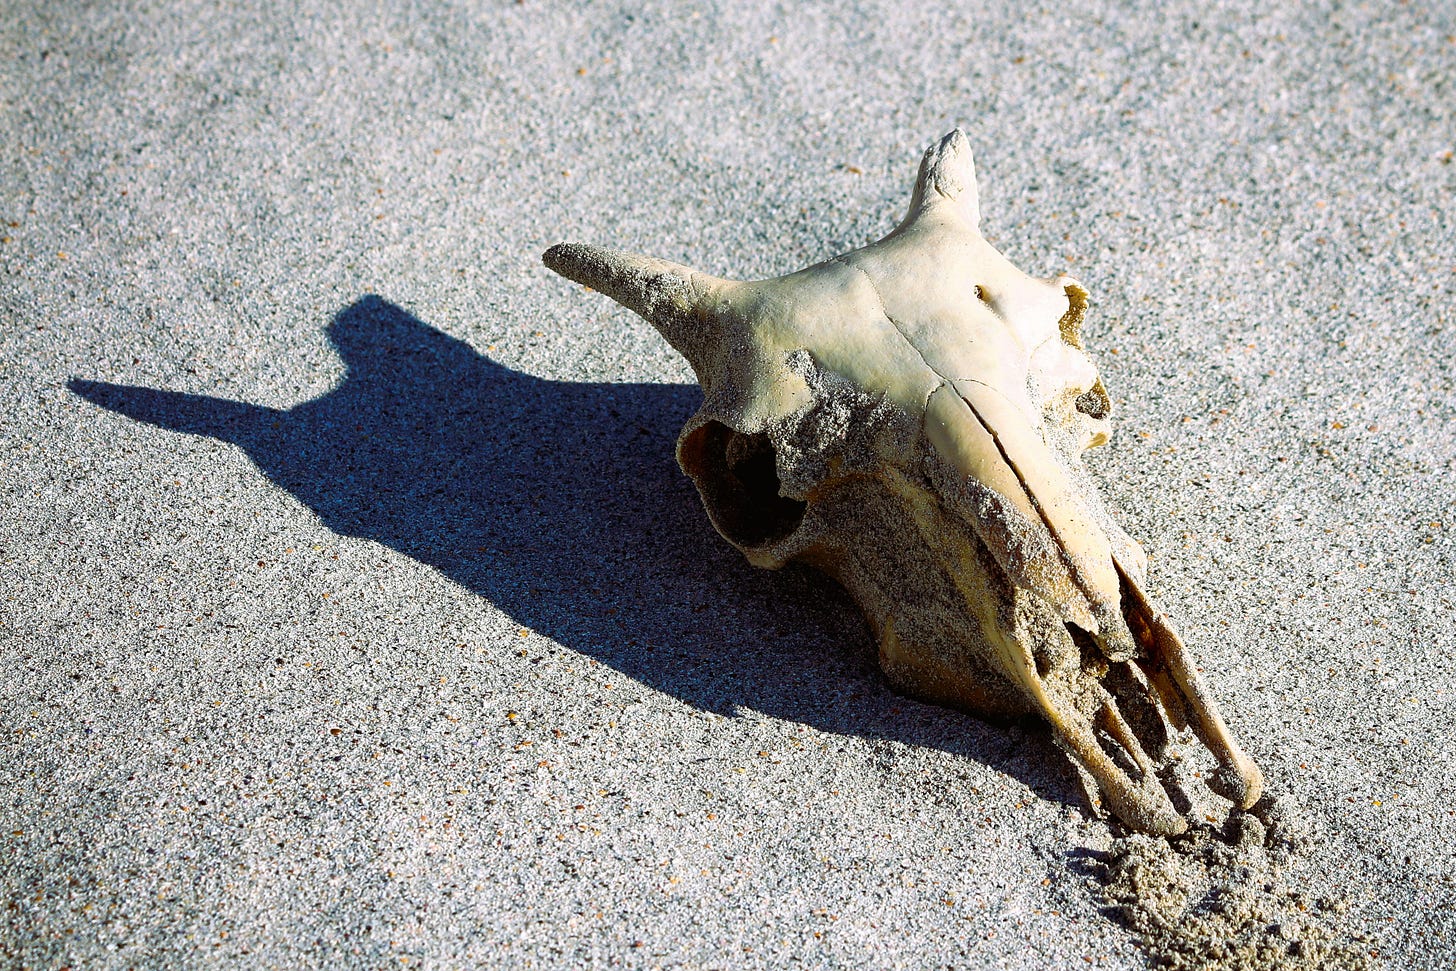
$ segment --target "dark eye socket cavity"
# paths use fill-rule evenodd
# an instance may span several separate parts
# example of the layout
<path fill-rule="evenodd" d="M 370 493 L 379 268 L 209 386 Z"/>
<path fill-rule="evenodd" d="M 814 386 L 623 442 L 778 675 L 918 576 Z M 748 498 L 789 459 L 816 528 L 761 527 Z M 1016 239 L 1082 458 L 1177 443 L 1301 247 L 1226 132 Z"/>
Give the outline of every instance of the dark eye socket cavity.
<path fill-rule="evenodd" d="M 709 515 L 725 537 L 742 546 L 759 547 L 785 539 L 798 528 L 805 515 L 807 503 L 780 495 L 781 484 L 777 474 L 775 449 L 766 434 L 742 434 L 717 421 L 709 421 L 684 438 L 679 453 L 683 466 L 698 487 Z"/>
<path fill-rule="evenodd" d="M 1104 419 L 1111 413 L 1111 404 L 1110 399 L 1100 379 L 1092 387 L 1076 398 L 1074 405 L 1077 411 L 1094 419 Z"/>

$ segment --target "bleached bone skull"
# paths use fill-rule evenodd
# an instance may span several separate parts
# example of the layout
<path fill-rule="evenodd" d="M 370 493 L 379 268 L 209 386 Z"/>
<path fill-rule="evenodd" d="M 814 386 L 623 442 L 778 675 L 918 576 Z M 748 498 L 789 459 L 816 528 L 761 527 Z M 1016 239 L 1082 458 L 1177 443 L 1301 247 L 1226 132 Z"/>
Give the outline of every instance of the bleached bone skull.
<path fill-rule="evenodd" d="M 1107 515 L 1081 464 L 1080 453 L 1109 439 L 1109 399 L 1077 336 L 1088 295 L 1070 276 L 1045 281 L 1023 274 L 981 236 L 973 159 L 966 137 L 957 129 L 926 152 L 906 219 L 881 241 L 786 276 L 752 283 L 721 279 L 666 261 L 575 244 L 558 244 L 543 256 L 550 269 L 609 296 L 645 318 L 689 361 L 703 389 L 703 405 L 682 430 L 676 453 L 718 531 L 759 567 L 802 560 L 836 577 L 860 604 L 878 640 L 880 665 L 893 686 L 907 694 L 991 718 L 1037 713 L 1049 721 L 1058 744 L 1089 774 L 1107 807 L 1127 824 L 1153 833 L 1175 834 L 1187 827 L 1156 775 L 1173 732 L 1191 728 L 1220 764 L 1213 788 L 1245 809 L 1261 794 L 1261 774 L 1233 740 L 1181 642 L 1145 592 L 1145 554 Z"/>

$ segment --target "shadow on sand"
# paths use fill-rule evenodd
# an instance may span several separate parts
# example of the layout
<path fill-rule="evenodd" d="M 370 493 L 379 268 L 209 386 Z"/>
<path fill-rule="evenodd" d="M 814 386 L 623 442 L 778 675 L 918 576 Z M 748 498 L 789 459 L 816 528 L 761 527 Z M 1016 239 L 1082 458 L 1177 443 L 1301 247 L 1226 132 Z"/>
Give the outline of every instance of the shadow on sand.
<path fill-rule="evenodd" d="M 271 481 L 291 494 L 335 532 L 379 542 L 438 570 L 508 613 L 520 624 L 700 709 L 731 715 L 741 706 L 828 731 L 937 747 L 1006 771 L 1055 802 L 1082 804 L 1075 777 L 1044 732 L 994 726 L 891 694 L 878 675 L 867 631 L 850 599 L 828 579 L 792 567 L 774 574 L 754 569 L 713 533 L 693 488 L 672 460 L 675 434 L 699 400 L 696 386 L 552 382 L 507 369 L 378 297 L 366 296 L 338 314 L 327 332 L 348 368 L 344 380 L 320 398 L 283 410 L 205 396 L 74 379 L 72 392 L 113 412 L 166 429 L 225 440 L 241 448 Z"/>

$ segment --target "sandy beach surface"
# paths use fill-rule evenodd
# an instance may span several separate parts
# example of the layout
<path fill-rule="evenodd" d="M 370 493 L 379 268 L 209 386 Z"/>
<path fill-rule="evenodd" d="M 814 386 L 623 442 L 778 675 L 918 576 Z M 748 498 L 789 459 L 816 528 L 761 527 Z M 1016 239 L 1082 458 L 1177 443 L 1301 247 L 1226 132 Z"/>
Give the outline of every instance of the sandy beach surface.
<path fill-rule="evenodd" d="M 1139 969 L 1209 947 L 1204 967 L 1293 967 L 1323 938 L 1347 964 L 1430 970 L 1456 965 L 1456 311 L 1456 8 L 1450 4 L 1058 3 L 1018 10 L 890 3 L 303 3 L 5 3 L 0 29 L 0 955 L 15 968 L 753 967 Z M 741 279 L 781 274 L 880 237 L 901 217 L 923 149 L 959 124 L 975 146 L 986 236 L 1031 273 L 1072 272 L 1093 294 L 1084 336 L 1115 402 L 1116 437 L 1087 461 L 1110 506 L 1151 555 L 1151 582 L 1285 815 L 1235 819 L 1198 788 L 1198 747 L 1182 745 L 1200 846 L 1150 846 L 1091 813 L 1078 776 L 1038 724 L 994 725 L 897 696 L 879 674 L 869 633 L 846 595 L 809 570 L 757 571 L 713 532 L 672 451 L 700 396 L 685 363 L 640 319 L 544 269 L 540 252 L 563 239 L 647 252 Z M 1243 881 L 1249 935 L 1291 944 L 1285 957 L 1218 955 L 1218 931 L 1190 931 L 1206 879 Z"/>

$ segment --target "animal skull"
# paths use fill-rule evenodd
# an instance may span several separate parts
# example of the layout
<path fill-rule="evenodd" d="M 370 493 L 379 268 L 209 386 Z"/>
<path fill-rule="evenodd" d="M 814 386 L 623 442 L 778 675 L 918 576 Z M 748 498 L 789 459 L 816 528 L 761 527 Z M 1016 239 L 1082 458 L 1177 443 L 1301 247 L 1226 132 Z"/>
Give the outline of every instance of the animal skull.
<path fill-rule="evenodd" d="M 548 268 L 609 296 L 651 322 L 691 365 L 703 389 L 703 405 L 682 430 L 676 453 L 718 531 L 759 567 L 801 560 L 834 575 L 857 600 L 878 639 L 880 667 L 898 691 L 990 718 L 1038 713 L 1050 723 L 1057 743 L 1090 775 L 1107 806 L 1128 825 L 1157 834 L 1176 834 L 1187 827 L 1156 776 L 1171 733 L 1190 726 L 1220 765 L 1213 787 L 1245 809 L 1260 797 L 1262 775 L 1233 740 L 1180 640 L 1145 593 L 1145 554 L 1107 515 L 1079 459 L 1084 450 L 1108 441 L 1110 401 L 1078 338 L 1088 293 L 1070 276 L 1044 281 L 1021 272 L 981 236 L 974 165 L 967 138 L 957 129 L 926 151 L 906 218 L 881 241 L 786 276 L 752 283 L 720 279 L 671 262 L 578 244 L 557 244 L 542 257 Z"/>

